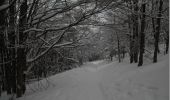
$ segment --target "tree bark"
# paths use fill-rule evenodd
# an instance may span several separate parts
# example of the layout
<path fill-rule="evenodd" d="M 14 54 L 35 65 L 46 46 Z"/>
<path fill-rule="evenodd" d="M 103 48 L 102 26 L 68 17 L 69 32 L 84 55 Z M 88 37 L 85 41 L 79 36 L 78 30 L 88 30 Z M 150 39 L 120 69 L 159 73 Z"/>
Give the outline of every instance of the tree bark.
<path fill-rule="evenodd" d="M 6 11 L 0 11 L 0 54 L 1 52 L 0 56 L 1 54 L 1 59 L 0 64 L 1 62 L 2 75 L 1 82 L 4 82 L 1 84 L 1 88 L 2 86 L 4 90 L 5 88 L 6 90 L 6 86 L 3 85 L 6 85 L 6 81 L 4 80 L 6 77 L 5 68 L 4 70 L 5 66 L 4 62 L 5 52 L 5 47 L 6 49 L 5 42 L 5 37 L 4 39 L 5 35 L 6 19 Z M 6 0 L 0 0 L 0 6 L 4 5 Z"/>
<path fill-rule="evenodd" d="M 14 2 L 9 8 L 9 25 L 8 32 L 9 36 L 8 34 L 9 41 L 11 45 L 8 46 L 11 47 L 10 50 L 11 66 L 10 70 L 11 69 L 10 77 L 12 93 L 16 93 L 16 61 L 15 57 L 16 53 L 15 46 L 15 38 L 16 40 L 15 31 L 15 27 L 16 29 L 15 25 L 15 21 L 16 17 L 14 16 L 16 12 L 15 5 L 16 7 L 16 3 Z M 9 3 L 12 3 L 13 1 L 14 0 L 10 0 Z"/>
<path fill-rule="evenodd" d="M 19 44 L 20 46 L 17 50 L 17 97 L 21 97 L 25 92 L 26 88 L 25 83 L 25 78 L 24 71 L 26 68 L 26 52 L 25 48 L 24 43 L 25 42 L 27 37 L 25 33 L 24 35 L 23 31 L 26 29 L 27 21 L 27 8 L 28 10 L 27 4 L 27 0 L 23 0 L 25 1 L 21 4 L 20 8 L 19 23 Z"/>
<path fill-rule="evenodd" d="M 134 0 L 133 3 L 134 1 L 133 5 L 134 3 L 134 11 L 135 13 L 133 18 L 134 22 L 133 25 L 134 23 L 133 28 L 133 39 L 134 43 L 132 44 L 134 44 L 133 49 L 133 54 L 134 52 L 133 56 L 135 58 L 133 58 L 135 63 L 139 62 L 138 61 L 138 55 L 139 51 L 138 47 L 139 49 L 138 44 L 138 14 L 137 14 L 139 9 L 138 6 L 138 0 Z"/>
<path fill-rule="evenodd" d="M 142 9 L 141 13 L 142 12 L 141 26 L 140 39 L 140 46 L 139 57 L 139 61 L 138 66 L 142 66 L 143 62 L 143 57 L 145 45 L 145 14 L 146 4 L 145 3 L 143 4 L 142 5 L 141 11 Z"/>
<path fill-rule="evenodd" d="M 130 34 L 129 39 L 130 43 L 129 41 L 129 48 L 130 46 L 129 50 L 130 49 L 129 53 L 130 57 L 130 63 L 133 63 L 133 45 L 132 38 L 132 34 L 131 21 L 131 15 L 129 18 L 129 24 L 128 22 L 129 26 L 129 32 Z"/>
<path fill-rule="evenodd" d="M 166 43 L 166 49 L 165 53 L 168 54 L 169 48 L 169 31 L 167 31 L 166 34 L 166 38 L 165 43 L 166 41 L 165 45 Z"/>
<path fill-rule="evenodd" d="M 119 62 L 121 62 L 120 49 L 120 39 L 117 33 L 116 32 L 117 37 L 117 41 L 118 51 L 118 56 Z"/>
<path fill-rule="evenodd" d="M 159 9 L 158 14 L 157 18 L 158 16 L 157 20 L 157 24 L 156 28 L 155 32 L 156 30 L 154 37 L 155 37 L 155 41 L 154 45 L 155 47 L 154 52 L 153 63 L 156 63 L 157 61 L 157 54 L 159 49 L 158 44 L 159 46 L 159 41 L 160 31 L 161 23 L 161 19 L 162 13 L 161 15 L 162 10 L 163 2 L 162 0 L 159 0 Z"/>

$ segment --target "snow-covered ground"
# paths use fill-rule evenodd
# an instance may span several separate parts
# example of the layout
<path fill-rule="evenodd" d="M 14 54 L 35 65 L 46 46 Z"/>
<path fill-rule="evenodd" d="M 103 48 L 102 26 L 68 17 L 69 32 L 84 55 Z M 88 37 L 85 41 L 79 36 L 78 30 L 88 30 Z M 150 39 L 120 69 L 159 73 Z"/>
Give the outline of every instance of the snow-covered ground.
<path fill-rule="evenodd" d="M 18 99 L 21 100 L 169 100 L 169 61 L 168 54 L 167 56 L 161 57 L 160 58 L 158 63 L 152 64 L 150 61 L 150 65 L 147 61 L 144 66 L 138 68 L 136 64 L 129 64 L 128 60 L 126 58 L 123 63 L 119 63 L 116 61 L 108 64 L 103 61 L 100 61 L 87 63 L 80 68 L 78 68 L 56 75 L 42 81 L 30 84 L 27 87 L 28 89 L 24 97 Z M 0 100 L 6 100 L 1 98 Z"/>

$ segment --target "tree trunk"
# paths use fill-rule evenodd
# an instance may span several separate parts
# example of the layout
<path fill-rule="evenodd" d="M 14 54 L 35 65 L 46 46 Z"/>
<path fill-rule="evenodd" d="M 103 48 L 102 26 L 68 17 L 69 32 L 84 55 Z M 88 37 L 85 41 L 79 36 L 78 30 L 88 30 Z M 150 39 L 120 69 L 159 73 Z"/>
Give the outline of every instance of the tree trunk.
<path fill-rule="evenodd" d="M 133 57 L 135 63 L 139 62 L 138 61 L 138 55 L 139 51 L 138 47 L 139 49 L 138 44 L 138 14 L 137 13 L 139 9 L 138 6 L 138 0 L 134 0 L 134 4 L 133 2 L 134 6 L 134 10 L 135 14 L 134 13 L 134 17 L 133 21 L 134 19 L 133 32 L 133 36 L 134 44 L 133 48 L 134 56 L 133 55 L 134 59 Z"/>
<path fill-rule="evenodd" d="M 159 42 L 160 31 L 161 23 L 161 19 L 162 13 L 161 15 L 163 3 L 163 1 L 161 0 L 159 2 L 159 12 L 157 18 L 158 16 L 157 21 L 156 31 L 154 37 L 155 37 L 155 41 L 154 45 L 155 47 L 154 52 L 153 63 L 156 63 L 157 61 L 157 55 L 159 47 L 158 48 Z"/>
<path fill-rule="evenodd" d="M 130 63 L 133 63 L 133 57 L 134 59 L 133 54 L 133 47 L 132 40 L 130 40 Z M 130 36 L 130 38 L 131 38 L 131 37 Z"/>
<path fill-rule="evenodd" d="M 142 12 L 141 26 L 140 39 L 140 46 L 139 57 L 139 61 L 138 66 L 142 66 L 143 62 L 143 57 L 145 45 L 145 12 L 146 4 L 145 3 L 143 4 L 142 5 L 141 11 L 142 9 L 141 13 Z"/>
<path fill-rule="evenodd" d="M 12 44 L 8 46 L 11 47 L 10 50 L 11 65 L 11 69 L 10 67 L 11 71 L 10 76 L 11 80 L 10 80 L 12 85 L 11 86 L 12 92 L 15 93 L 16 93 L 16 61 L 15 54 L 16 56 L 15 43 L 15 38 L 16 40 L 15 31 L 15 27 L 16 29 L 15 25 L 15 21 L 16 17 L 14 16 L 16 12 L 15 5 L 17 4 L 13 3 L 14 4 L 10 6 L 9 11 L 9 22 L 8 35 L 9 33 L 8 37 L 9 35 L 8 39 L 9 37 L 9 42 Z M 10 2 L 14 1 L 12 0 L 8 1 Z"/>
<path fill-rule="evenodd" d="M 20 47 L 17 50 L 17 97 L 21 97 L 24 93 L 26 89 L 25 82 L 24 68 L 25 70 L 26 68 L 26 52 L 25 48 L 24 43 L 25 42 L 27 37 L 26 34 L 23 33 L 23 32 L 26 28 L 27 22 L 26 18 L 27 20 L 27 0 L 23 0 L 25 1 L 21 4 L 20 8 L 20 12 L 19 27 L 19 43 Z"/>
<path fill-rule="evenodd" d="M 166 49 L 165 53 L 168 54 L 169 46 L 169 31 L 167 31 L 166 34 L 166 38 L 165 43 L 166 41 L 165 45 L 166 43 Z"/>
<path fill-rule="evenodd" d="M 9 61 L 11 61 L 10 57 L 9 59 L 10 55 L 9 49 L 6 48 L 4 54 L 5 70 L 5 73 L 6 85 L 7 94 L 11 94 L 12 93 L 11 89 L 12 91 L 12 87 L 10 86 L 12 86 L 11 81 L 11 65 Z M 7 62 L 9 63 L 6 63 Z"/>
<path fill-rule="evenodd" d="M 0 51 L 1 55 L 0 53 L 1 57 L 1 62 L 0 63 L 2 64 L 1 67 L 2 71 L 1 69 L 2 73 L 2 75 L 1 82 L 2 82 L 4 83 L 0 84 L 3 89 L 6 89 L 6 86 L 3 85 L 6 85 L 6 81 L 4 80 L 6 77 L 5 68 L 4 70 L 5 66 L 4 62 L 5 52 L 5 47 L 6 49 L 5 42 L 5 37 L 4 39 L 5 35 L 6 19 L 6 11 L 4 10 L 2 11 L 0 11 Z M 4 2 L 7 0 L 0 0 L 0 6 L 1 6 L 6 3 Z"/>
<path fill-rule="evenodd" d="M 134 14 L 132 14 L 132 15 L 128 17 L 129 21 L 128 25 L 129 27 L 129 34 L 130 32 L 129 38 L 130 42 L 129 43 L 129 51 L 130 49 L 129 53 L 130 59 L 130 63 L 133 63 L 134 59 L 133 60 L 134 56 L 133 58 L 134 55 L 133 50 L 134 43 L 133 39 L 133 35 L 134 31 L 133 33 L 134 24 L 131 23 L 134 23 L 134 19 L 132 18 L 134 18 Z M 129 2 L 129 7 L 132 11 L 133 9 L 132 2 Z"/>
<path fill-rule="evenodd" d="M 133 63 L 133 44 L 131 32 L 131 23 L 129 23 L 130 34 L 129 39 L 130 37 L 129 41 L 130 40 L 129 46 L 130 44 L 130 54 L 129 52 L 130 58 L 130 63 Z M 131 21 L 131 20 L 130 19 L 130 21 Z"/>
<path fill-rule="evenodd" d="M 120 49 L 120 39 L 117 33 L 116 32 L 117 37 L 117 41 L 118 51 L 118 56 L 119 62 L 121 62 Z"/>

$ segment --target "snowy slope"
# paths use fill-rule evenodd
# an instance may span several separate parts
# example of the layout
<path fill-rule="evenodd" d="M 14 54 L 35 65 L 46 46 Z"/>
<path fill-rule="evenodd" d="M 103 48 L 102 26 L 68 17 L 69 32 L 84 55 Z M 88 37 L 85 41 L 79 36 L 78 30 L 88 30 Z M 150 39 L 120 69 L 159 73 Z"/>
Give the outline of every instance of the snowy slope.
<path fill-rule="evenodd" d="M 102 70 L 104 77 L 105 77 L 101 87 L 103 88 L 104 94 L 106 94 L 107 99 L 105 100 L 170 100 L 168 99 L 169 97 L 169 69 L 168 64 L 169 66 L 169 61 L 168 56 L 161 58 L 159 63 L 146 65 L 139 68 L 138 67 L 137 69 L 135 64 L 132 65 L 128 64 L 117 64 L 118 66 L 114 68 L 115 67 L 109 67 L 103 71 Z M 114 77 L 107 77 L 111 75 L 111 73 L 113 73 L 112 76 Z"/>
<path fill-rule="evenodd" d="M 145 66 L 138 68 L 136 64 L 131 64 L 126 60 L 122 63 L 115 62 L 107 64 L 103 61 L 100 61 L 88 63 L 79 68 L 68 71 L 51 77 L 45 80 L 43 80 L 39 82 L 33 83 L 28 85 L 28 89 L 26 95 L 18 100 L 168 100 L 169 96 L 168 97 L 169 91 L 168 92 L 169 86 L 169 74 L 168 76 L 169 69 L 168 64 L 169 66 L 169 60 L 168 56 L 163 56 L 165 57 L 160 57 L 159 62 L 154 64 L 150 64 L 146 63 Z M 1 98 L 0 100 L 5 100 Z M 35 92 L 32 91 L 34 90 Z"/>

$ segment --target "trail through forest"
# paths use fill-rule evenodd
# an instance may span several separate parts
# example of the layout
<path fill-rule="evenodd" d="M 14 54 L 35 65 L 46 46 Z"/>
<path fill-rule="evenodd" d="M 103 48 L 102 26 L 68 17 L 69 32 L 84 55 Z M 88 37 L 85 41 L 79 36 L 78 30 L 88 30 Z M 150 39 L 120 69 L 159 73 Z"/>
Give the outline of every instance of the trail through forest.
<path fill-rule="evenodd" d="M 163 58 L 161 59 L 165 59 L 156 64 L 147 64 L 143 67 L 141 68 L 137 68 L 135 64 L 127 64 L 127 62 L 121 63 L 115 62 L 106 64 L 106 63 L 102 61 L 94 62 L 87 63 L 80 68 L 77 68 L 57 75 L 50 77 L 49 80 L 53 86 L 49 87 L 45 90 L 42 90 L 38 92 L 32 93 L 34 92 L 29 92 L 29 88 L 25 96 L 19 99 L 20 100 L 75 100 L 168 100 L 168 60 L 166 60 L 168 56 L 167 56 Z M 36 88 L 38 84 L 34 83 L 29 86 Z M 45 80 L 42 80 L 42 83 L 45 84 Z"/>
<path fill-rule="evenodd" d="M 168 68 L 169 40 L 169 0 L 0 0 L 0 83 L 0 100 L 73 100 L 154 100 L 167 100 L 169 96 L 168 95 Z M 162 57 L 164 61 L 160 59 Z"/>

